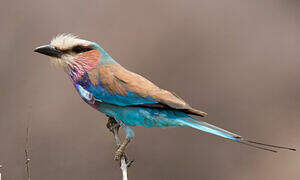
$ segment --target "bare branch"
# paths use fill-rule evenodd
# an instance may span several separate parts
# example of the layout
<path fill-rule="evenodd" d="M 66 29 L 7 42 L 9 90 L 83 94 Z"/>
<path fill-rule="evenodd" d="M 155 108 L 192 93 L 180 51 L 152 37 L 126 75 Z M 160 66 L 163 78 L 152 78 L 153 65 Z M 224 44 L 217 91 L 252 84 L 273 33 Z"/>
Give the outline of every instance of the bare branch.
<path fill-rule="evenodd" d="M 30 162 L 30 153 L 29 155 L 30 147 L 30 121 L 32 117 L 32 109 L 30 106 L 29 111 L 29 113 L 26 125 L 26 129 L 25 146 L 25 166 L 27 178 L 27 180 L 30 180 L 31 179 Z"/>
<path fill-rule="evenodd" d="M 127 168 L 128 166 L 126 162 L 126 159 L 124 155 L 122 155 L 120 161 L 120 168 L 122 172 L 123 180 L 128 180 L 127 172 Z M 120 137 L 119 136 L 118 132 L 119 128 L 113 128 L 113 132 L 116 143 L 118 147 L 121 145 Z"/>
<path fill-rule="evenodd" d="M 109 117 L 107 125 L 107 128 L 113 133 L 115 141 L 116 141 L 117 147 L 120 147 L 121 145 L 121 141 L 119 135 L 119 129 L 120 125 L 116 122 L 114 118 L 110 117 Z M 127 158 L 125 154 L 123 154 L 120 159 L 120 168 L 122 172 L 123 180 L 128 180 L 128 175 L 127 171 L 128 167 L 132 164 L 133 161 L 128 162 Z"/>

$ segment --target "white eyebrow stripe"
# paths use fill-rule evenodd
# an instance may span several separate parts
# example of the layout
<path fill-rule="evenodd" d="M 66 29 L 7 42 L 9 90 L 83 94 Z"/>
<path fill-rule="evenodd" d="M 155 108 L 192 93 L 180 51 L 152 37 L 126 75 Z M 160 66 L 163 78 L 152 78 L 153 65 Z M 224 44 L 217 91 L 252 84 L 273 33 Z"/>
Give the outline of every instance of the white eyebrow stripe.
<path fill-rule="evenodd" d="M 86 46 L 91 45 L 91 42 L 78 38 L 79 37 L 71 34 L 61 34 L 52 39 L 50 44 L 57 48 L 62 50 L 66 50 L 78 45 Z"/>

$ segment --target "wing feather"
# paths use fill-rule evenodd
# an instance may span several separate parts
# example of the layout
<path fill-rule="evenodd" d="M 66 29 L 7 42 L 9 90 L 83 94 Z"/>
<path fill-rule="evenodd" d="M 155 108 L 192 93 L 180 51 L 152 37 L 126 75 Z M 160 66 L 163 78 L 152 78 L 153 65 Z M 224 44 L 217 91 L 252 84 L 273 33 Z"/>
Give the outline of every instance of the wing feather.
<path fill-rule="evenodd" d="M 171 108 L 176 109 L 182 110 L 187 113 L 201 116 L 205 116 L 207 113 L 200 111 L 193 108 L 177 95 L 176 94 L 160 88 L 158 87 L 150 81 L 143 77 L 135 73 L 129 71 L 124 68 L 120 65 L 113 64 L 115 65 L 102 65 L 99 70 L 100 77 L 100 81 L 103 86 L 109 93 L 113 94 L 117 94 L 123 96 L 129 96 L 129 92 L 132 93 L 138 94 L 141 98 L 145 98 L 150 97 L 159 103 Z M 151 107 L 151 105 L 147 104 L 142 103 L 137 105 Z M 152 105 L 154 107 L 159 107 L 156 105 Z"/>

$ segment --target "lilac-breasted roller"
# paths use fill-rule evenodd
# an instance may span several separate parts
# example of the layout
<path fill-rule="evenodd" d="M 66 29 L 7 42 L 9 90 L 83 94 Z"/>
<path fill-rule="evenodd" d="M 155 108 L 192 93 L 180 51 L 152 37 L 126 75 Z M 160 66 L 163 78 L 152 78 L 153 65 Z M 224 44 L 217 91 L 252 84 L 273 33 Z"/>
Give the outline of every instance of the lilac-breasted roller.
<path fill-rule="evenodd" d="M 72 35 L 59 35 L 53 39 L 49 45 L 41 46 L 34 51 L 50 56 L 55 63 L 64 69 L 70 78 L 75 88 L 82 99 L 94 108 L 110 117 L 114 118 L 121 126 L 126 133 L 126 137 L 123 143 L 116 152 L 115 159 L 119 160 L 127 145 L 134 136 L 133 126 L 157 127 L 161 128 L 179 126 L 186 126 L 190 127 L 213 134 L 241 143 L 254 147 L 275 152 L 275 150 L 265 148 L 264 146 L 293 150 L 292 148 L 270 145 L 256 142 L 248 140 L 238 135 L 205 122 L 194 119 L 191 115 L 203 117 L 208 115 L 204 112 L 196 109 L 187 104 L 184 100 L 174 93 L 160 88 L 145 78 L 124 68 L 119 64 L 103 49 L 96 43 L 90 41 L 84 40 Z"/>

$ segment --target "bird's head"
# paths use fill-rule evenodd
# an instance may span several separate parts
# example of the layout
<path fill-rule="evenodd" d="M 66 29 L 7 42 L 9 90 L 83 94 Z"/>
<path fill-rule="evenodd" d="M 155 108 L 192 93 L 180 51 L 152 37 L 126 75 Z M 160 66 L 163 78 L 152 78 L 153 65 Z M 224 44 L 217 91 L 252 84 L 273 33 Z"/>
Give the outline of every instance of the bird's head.
<path fill-rule="evenodd" d="M 93 42 L 81 39 L 76 36 L 68 34 L 64 34 L 57 36 L 51 40 L 50 44 L 38 47 L 34 51 L 48 56 L 52 59 L 55 64 L 64 68 L 75 67 L 79 66 L 80 69 L 97 65 L 97 64 L 101 57 L 101 49 L 99 45 Z"/>

